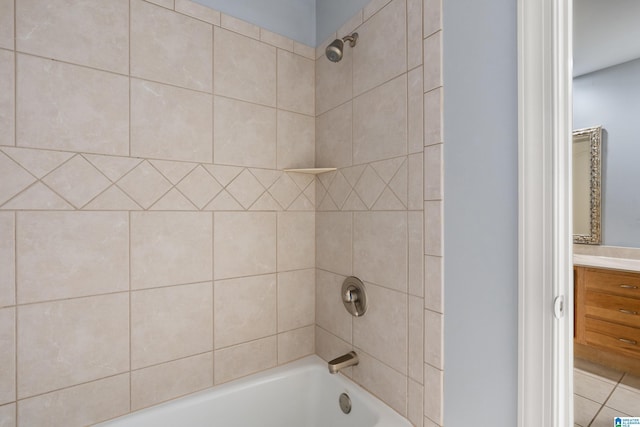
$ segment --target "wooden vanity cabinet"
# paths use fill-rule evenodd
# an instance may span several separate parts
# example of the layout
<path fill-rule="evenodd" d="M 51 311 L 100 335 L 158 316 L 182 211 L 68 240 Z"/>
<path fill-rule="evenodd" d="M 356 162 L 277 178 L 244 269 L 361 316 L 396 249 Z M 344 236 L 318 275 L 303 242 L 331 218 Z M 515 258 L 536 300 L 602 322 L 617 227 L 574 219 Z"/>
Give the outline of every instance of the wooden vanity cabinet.
<path fill-rule="evenodd" d="M 616 368 L 632 371 L 636 373 L 640 372 L 640 273 L 636 273 L 605 269 L 585 267 L 574 267 L 575 309 L 574 352 L 576 356 Z"/>

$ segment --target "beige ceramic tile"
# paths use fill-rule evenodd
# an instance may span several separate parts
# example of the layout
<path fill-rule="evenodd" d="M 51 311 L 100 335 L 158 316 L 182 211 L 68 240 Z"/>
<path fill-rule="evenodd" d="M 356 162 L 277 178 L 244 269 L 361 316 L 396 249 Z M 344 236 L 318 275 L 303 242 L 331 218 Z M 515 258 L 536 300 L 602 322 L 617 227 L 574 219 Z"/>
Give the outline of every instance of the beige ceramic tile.
<path fill-rule="evenodd" d="M 16 384 L 16 338 L 15 334 L 16 320 L 15 308 L 0 308 L 0 365 L 2 368 L 0 371 L 0 405 L 16 400 L 16 392 L 15 388 Z"/>
<path fill-rule="evenodd" d="M 369 19 L 378 12 L 390 2 L 390 0 L 372 0 L 363 8 L 363 16 L 365 21 Z"/>
<path fill-rule="evenodd" d="M 407 413 L 407 377 L 372 357 L 359 349 L 355 350 L 359 357 L 360 363 L 353 368 L 353 379 L 359 384 L 382 400 L 402 415 L 406 417 Z"/>
<path fill-rule="evenodd" d="M 443 313 L 443 292 L 442 269 L 442 257 L 432 256 L 427 255 L 425 258 L 425 308 L 435 312 Z"/>
<path fill-rule="evenodd" d="M 125 372 L 129 369 L 129 295 L 125 293 L 107 295 L 23 306 L 18 309 L 18 399 Z"/>
<path fill-rule="evenodd" d="M 423 371 L 424 355 L 424 302 L 422 298 L 409 296 L 409 305 L 408 330 L 409 334 L 408 343 L 408 376 L 412 379 L 422 385 L 424 377 Z"/>
<path fill-rule="evenodd" d="M 215 269 L 214 274 L 216 279 L 220 279 L 276 272 L 276 213 L 244 212 L 231 213 L 221 212 L 214 215 L 214 259 Z"/>
<path fill-rule="evenodd" d="M 322 47 L 322 56 L 316 60 L 315 83 L 315 110 L 317 115 L 321 114 L 352 99 L 353 89 L 353 51 L 348 47 L 341 61 L 334 63 L 328 60 L 324 54 L 324 49 L 328 43 L 318 47 Z"/>
<path fill-rule="evenodd" d="M 83 156 L 111 180 L 115 182 L 121 178 L 142 162 L 141 159 L 126 157 L 105 156 L 84 154 Z M 51 157 L 57 152 L 45 152 L 47 157 Z M 60 158 L 60 155 L 68 153 L 57 153 Z M 63 162 L 59 160 L 61 164 Z"/>
<path fill-rule="evenodd" d="M 148 208 L 167 192 L 171 187 L 170 182 L 159 173 L 155 168 L 145 161 L 138 166 L 118 181 L 117 185 L 124 191 L 143 208 Z"/>
<path fill-rule="evenodd" d="M 2 212 L 0 215 L 0 307 L 15 305 L 15 294 L 16 290 L 15 283 L 15 220 L 14 213 L 8 212 Z"/>
<path fill-rule="evenodd" d="M 425 254 L 435 256 L 442 256 L 442 202 L 438 201 L 426 201 L 424 210 L 425 222 Z"/>
<path fill-rule="evenodd" d="M 423 62 L 422 56 L 423 52 L 423 0 L 407 0 L 407 61 L 408 69 L 412 69 L 422 64 Z"/>
<path fill-rule="evenodd" d="M 337 37 L 342 38 L 353 33 L 363 22 L 363 10 L 360 10 L 354 14 L 348 21 L 343 24 L 337 32 Z"/>
<path fill-rule="evenodd" d="M 342 208 L 347 198 L 352 191 L 352 187 L 344 176 L 340 171 L 337 171 L 333 180 L 329 186 L 327 190 L 328 190 L 329 195 L 338 208 Z"/>
<path fill-rule="evenodd" d="M 424 383 L 425 388 L 424 397 L 424 410 L 425 416 L 429 418 L 438 424 L 442 426 L 443 406 L 443 371 L 437 369 L 425 363 L 424 368 L 425 372 Z"/>
<path fill-rule="evenodd" d="M 421 67 L 417 67 L 408 73 L 408 105 L 407 116 L 408 131 L 407 136 L 409 153 L 417 153 L 422 152 L 424 143 L 423 128 L 424 115 L 423 110 L 424 105 L 423 96 L 423 72 Z"/>
<path fill-rule="evenodd" d="M 269 192 L 283 209 L 288 209 L 291 204 L 298 196 L 301 192 L 297 184 L 294 182 L 289 173 L 286 173 L 281 175 L 274 185 L 269 188 Z M 278 208 L 277 204 L 273 207 Z"/>
<path fill-rule="evenodd" d="M 443 369 L 443 315 L 429 310 L 425 310 L 424 315 L 424 332 L 425 354 L 424 358 L 425 362 L 436 368 Z"/>
<path fill-rule="evenodd" d="M 437 424 L 428 418 L 426 417 L 424 417 L 424 422 L 423 426 L 426 427 L 441 427 L 441 426 Z"/>
<path fill-rule="evenodd" d="M 279 50 L 277 57 L 277 104 L 278 108 L 296 112 L 308 115 L 314 115 L 315 109 L 315 102 L 314 98 L 315 88 L 315 65 L 313 61 L 296 54 L 281 50 Z"/>
<path fill-rule="evenodd" d="M 77 208 L 81 208 L 111 185 L 111 181 L 108 179 L 86 160 L 79 154 L 45 177 L 42 181 Z"/>
<path fill-rule="evenodd" d="M 359 38 L 355 49 L 346 48 L 345 55 L 353 55 L 353 83 L 354 97 L 399 75 L 407 70 L 406 0 L 394 0 L 386 7 L 358 28 Z"/>
<path fill-rule="evenodd" d="M 640 390 L 636 388 L 636 389 L 619 385 L 614 391 L 606 402 L 606 405 L 611 408 L 626 414 L 631 414 L 633 415 L 640 414 Z"/>
<path fill-rule="evenodd" d="M 320 270 L 316 270 L 316 324 L 327 331 L 345 341 L 352 342 L 352 317 L 344 308 L 341 297 L 341 288 L 345 277 Z"/>
<path fill-rule="evenodd" d="M 92 424 L 128 413 L 130 408 L 129 374 L 127 373 L 84 384 L 23 400 L 18 403 L 18 416 L 20 423 L 26 426 L 42 426 L 46 425 L 67 426 L 83 426 Z"/>
<path fill-rule="evenodd" d="M 440 31 L 431 35 L 424 40 L 424 63 L 423 67 L 424 71 L 424 88 L 425 92 L 429 91 L 438 87 L 442 86 L 442 32 Z"/>
<path fill-rule="evenodd" d="M 131 214 L 131 288 L 137 289 L 208 281 L 212 280 L 212 214 L 208 212 L 141 212 Z"/>
<path fill-rule="evenodd" d="M 25 55 L 17 55 L 17 81 L 16 120 L 17 134 L 16 145 L 25 147 L 48 148 L 104 154 L 129 155 L 129 81 L 127 77 Z"/>
<path fill-rule="evenodd" d="M 315 320 L 315 269 L 308 269 L 282 273 L 278 274 L 277 296 L 278 322 L 278 332 L 286 331 L 314 324 Z"/>
<path fill-rule="evenodd" d="M 186 88 L 208 92 L 212 92 L 212 26 L 200 21 L 150 4 L 141 0 L 132 0 L 131 5 L 131 75 L 137 77 L 171 84 Z"/>
<path fill-rule="evenodd" d="M 354 237 L 353 254 L 354 274 L 362 280 L 405 292 L 407 291 L 407 265 L 408 261 L 407 222 L 407 214 L 403 212 L 368 212 L 354 214 Z"/>
<path fill-rule="evenodd" d="M 15 69 L 14 63 L 16 55 L 12 52 L 0 50 L 0 128 L 4 130 L 0 134 L 0 145 L 6 145 L 10 146 L 15 145 Z M 2 7 L 2 3 L 6 3 L 6 1 L 0 1 L 0 7 Z M 0 24 L 0 31 L 2 31 L 2 24 Z M 3 11 L 0 8 L 0 17 Z"/>
<path fill-rule="evenodd" d="M 15 0 L 0 0 L 0 48 L 3 48 L 13 50 L 14 48 L 14 8 Z"/>
<path fill-rule="evenodd" d="M 593 421 L 588 427 L 608 427 L 612 426 L 612 422 L 615 417 L 631 416 L 632 415 L 621 413 L 621 412 L 605 406 L 600 411 Z"/>
<path fill-rule="evenodd" d="M 211 201 L 223 188 L 201 165 L 194 170 L 177 185 L 177 187 L 184 195 L 188 197 L 191 202 L 201 209 Z"/>
<path fill-rule="evenodd" d="M 283 364 L 309 355 L 314 354 L 315 344 L 314 328 L 316 328 L 312 325 L 306 327 L 282 333 L 277 335 L 278 347 L 278 364 Z"/>
<path fill-rule="evenodd" d="M 260 28 L 260 40 L 265 43 L 269 44 L 278 48 L 283 49 L 290 52 L 294 52 L 294 41 L 284 36 L 267 30 L 263 28 Z"/>
<path fill-rule="evenodd" d="M 315 49 L 312 47 L 294 41 L 294 53 L 295 53 L 304 57 L 308 59 L 315 60 Z"/>
<path fill-rule="evenodd" d="M 175 1 L 173 0 L 145 0 L 147 1 L 168 9 L 173 10 L 175 6 Z"/>
<path fill-rule="evenodd" d="M 0 427 L 16 427 L 16 403 L 11 403 L 0 407 Z"/>
<path fill-rule="evenodd" d="M 443 155 L 442 144 L 435 144 L 424 148 L 424 200 L 442 200 L 442 179 L 443 171 L 442 167 L 443 161 Z"/>
<path fill-rule="evenodd" d="M 42 178 L 49 173 L 68 160 L 73 157 L 74 153 L 24 148 L 4 147 L 1 150 L 37 178 Z M 102 157 L 111 158 L 111 156 L 95 156 L 96 157 Z M 85 157 L 90 158 L 94 156 L 90 155 L 85 155 Z"/>
<path fill-rule="evenodd" d="M 217 96 L 214 99 L 214 157 L 217 164 L 266 168 L 276 169 L 276 154 L 277 150 L 276 135 L 276 110 L 271 108 Z"/>
<path fill-rule="evenodd" d="M 423 214 L 421 211 L 415 212 L 412 211 L 408 213 L 408 236 L 409 240 L 408 255 L 408 292 L 412 295 L 420 297 L 424 297 L 424 268 L 423 264 L 424 258 L 423 254 L 424 250 L 423 239 Z"/>
<path fill-rule="evenodd" d="M 277 303 L 276 276 L 275 274 L 220 281 L 215 281 L 214 326 L 215 348 L 217 349 L 268 336 L 276 333 L 277 314 L 276 307 Z"/>
<path fill-rule="evenodd" d="M 278 110 L 277 115 L 277 169 L 296 168 L 310 168 L 315 166 L 315 119 L 309 116 Z"/>
<path fill-rule="evenodd" d="M 3 203 L 15 196 L 36 181 L 34 177 L 22 168 L 14 161 L 2 153 L 0 153 L 0 203 Z"/>
<path fill-rule="evenodd" d="M 591 422 L 597 413 L 601 406 L 602 405 L 590 400 L 574 394 L 574 419 L 577 424 L 584 426 L 589 426 Z M 612 425 L 611 420 L 609 425 Z"/>
<path fill-rule="evenodd" d="M 221 26 L 224 28 L 232 31 L 255 39 L 259 39 L 260 35 L 260 27 L 257 26 L 250 23 L 222 13 L 221 18 Z"/>
<path fill-rule="evenodd" d="M 213 349 L 213 315 L 212 282 L 138 291 L 131 293 L 131 367 L 135 369 L 209 351 Z"/>
<path fill-rule="evenodd" d="M 3 206 L 2 209 L 15 210 L 74 210 L 74 208 L 42 183 L 38 182 L 23 192 L 17 195 Z"/>
<path fill-rule="evenodd" d="M 214 354 L 214 379 L 216 385 L 222 383 L 276 366 L 277 362 L 277 340 L 275 336 L 265 338 L 215 351 Z"/>
<path fill-rule="evenodd" d="M 171 160 L 179 160 L 212 163 L 212 99 L 210 95 L 193 91 L 136 79 L 131 79 L 131 156 Z"/>
<path fill-rule="evenodd" d="M 69 298 L 129 290 L 129 223 L 127 214 L 122 212 L 19 212 L 17 216 L 17 287 L 19 303 L 29 303 L 54 299 Z"/>
<path fill-rule="evenodd" d="M 352 350 L 352 345 L 342 340 L 333 334 L 320 327 L 316 326 L 315 329 L 315 344 L 316 354 L 324 360 L 328 361 L 340 356 Z"/>
<path fill-rule="evenodd" d="M 189 0 L 175 0 L 175 11 L 207 22 L 211 24 L 219 26 L 221 19 L 221 13 L 208 7 L 202 5 Z"/>
<path fill-rule="evenodd" d="M 215 94 L 269 106 L 276 106 L 276 48 L 260 42 L 226 30 L 215 27 L 214 50 L 215 54 L 214 67 L 214 90 Z"/>
<path fill-rule="evenodd" d="M 213 352 L 202 354 L 166 363 L 131 372 L 131 409 L 136 410 L 191 393 L 213 386 Z"/>
<path fill-rule="evenodd" d="M 248 208 L 265 192 L 265 189 L 250 171 L 246 169 L 228 185 L 227 189 L 232 196 L 241 203 L 243 207 Z"/>
<path fill-rule="evenodd" d="M 408 385 L 408 404 L 407 417 L 412 424 L 416 427 L 422 427 L 423 423 L 424 388 L 423 385 L 409 378 Z"/>
<path fill-rule="evenodd" d="M 424 22 L 423 26 L 424 34 L 424 38 L 442 29 L 442 0 L 424 0 Z"/>
<path fill-rule="evenodd" d="M 424 145 L 427 146 L 442 143 L 443 139 L 442 130 L 443 117 L 442 102 L 442 88 L 437 88 L 424 94 Z"/>
<path fill-rule="evenodd" d="M 282 271 L 302 269 L 315 267 L 315 212 L 278 212 L 277 243 L 277 255 L 278 271 Z"/>
<path fill-rule="evenodd" d="M 319 167 L 343 167 L 352 165 L 352 102 L 348 102 L 321 115 L 316 118 L 316 138 L 315 151 L 316 165 Z"/>
<path fill-rule="evenodd" d="M 576 370 L 574 372 L 574 393 L 588 399 L 599 403 L 604 404 L 617 384 L 612 381 Z"/>
<path fill-rule="evenodd" d="M 407 297 L 404 293 L 389 290 L 366 282 L 368 308 L 366 315 L 353 320 L 353 342 L 354 346 L 362 349 L 379 360 L 400 372 L 407 374 L 408 330 L 407 320 L 408 316 Z"/>
<path fill-rule="evenodd" d="M 344 275 L 352 275 L 352 214 L 339 212 L 316 212 L 316 267 Z"/>
<path fill-rule="evenodd" d="M 357 164 L 386 159 L 407 153 L 407 76 L 403 75 L 354 99 L 353 110 L 353 163 Z"/>
<path fill-rule="evenodd" d="M 16 46 L 19 51 L 50 58 L 125 74 L 129 72 L 129 2 L 125 0 L 117 0 L 106 2 L 92 2 L 60 0 L 49 1 L 45 7 L 38 0 L 23 0 L 17 2 L 16 17 Z"/>

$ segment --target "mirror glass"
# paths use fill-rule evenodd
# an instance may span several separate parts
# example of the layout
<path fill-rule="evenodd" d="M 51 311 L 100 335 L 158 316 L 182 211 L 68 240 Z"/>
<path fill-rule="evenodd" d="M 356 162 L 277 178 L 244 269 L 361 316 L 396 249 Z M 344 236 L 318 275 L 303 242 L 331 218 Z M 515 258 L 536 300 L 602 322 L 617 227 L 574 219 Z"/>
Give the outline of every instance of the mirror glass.
<path fill-rule="evenodd" d="M 573 131 L 573 215 L 574 243 L 589 244 L 600 244 L 601 240 L 601 139 L 602 131 L 600 126 Z"/>

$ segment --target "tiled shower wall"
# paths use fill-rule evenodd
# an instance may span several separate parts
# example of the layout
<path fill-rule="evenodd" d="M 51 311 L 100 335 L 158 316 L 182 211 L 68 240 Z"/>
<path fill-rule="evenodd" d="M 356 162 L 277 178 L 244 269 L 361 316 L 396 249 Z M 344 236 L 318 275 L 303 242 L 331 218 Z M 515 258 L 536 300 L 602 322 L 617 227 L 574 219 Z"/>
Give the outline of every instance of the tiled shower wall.
<path fill-rule="evenodd" d="M 360 357 L 360 364 L 345 373 L 404 415 L 415 425 L 429 427 L 442 425 L 442 327 L 442 162 L 441 4 L 440 0 L 373 0 L 328 40 L 320 44 L 316 56 L 316 166 L 338 166 L 338 171 L 320 175 L 317 185 L 316 244 L 316 352 L 327 361 L 354 348 Z M 343 308 L 340 299 L 340 288 L 344 277 L 354 275 L 365 281 L 370 309 L 362 318 L 353 318 Z M 332 64 L 324 56 L 323 48 L 335 37 L 343 37 L 353 31 L 359 32 L 357 47 L 347 49 L 341 62 Z"/>
<path fill-rule="evenodd" d="M 259 28 L 185 0 L 94 0 L 0 0 L 0 426 L 87 425 L 314 353 L 315 181 L 311 176 L 282 173 L 282 168 L 314 166 L 314 50 Z"/>

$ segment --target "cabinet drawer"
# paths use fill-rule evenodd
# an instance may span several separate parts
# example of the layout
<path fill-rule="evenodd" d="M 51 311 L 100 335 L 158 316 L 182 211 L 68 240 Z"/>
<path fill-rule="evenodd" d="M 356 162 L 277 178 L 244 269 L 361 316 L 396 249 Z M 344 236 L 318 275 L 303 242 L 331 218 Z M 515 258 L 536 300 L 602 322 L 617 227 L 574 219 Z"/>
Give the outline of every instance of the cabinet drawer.
<path fill-rule="evenodd" d="M 622 324 L 633 327 L 640 328 L 640 299 L 631 298 L 595 292 L 587 291 L 585 301 L 585 315 Z"/>
<path fill-rule="evenodd" d="M 585 286 L 587 290 L 599 291 L 634 298 L 640 298 L 640 274 L 606 271 L 592 269 L 585 269 Z"/>
<path fill-rule="evenodd" d="M 636 357 L 640 357 L 640 329 L 625 326 L 590 318 L 585 319 L 586 332 L 585 337 L 588 344 L 626 353 L 628 355 L 632 355 Z"/>

